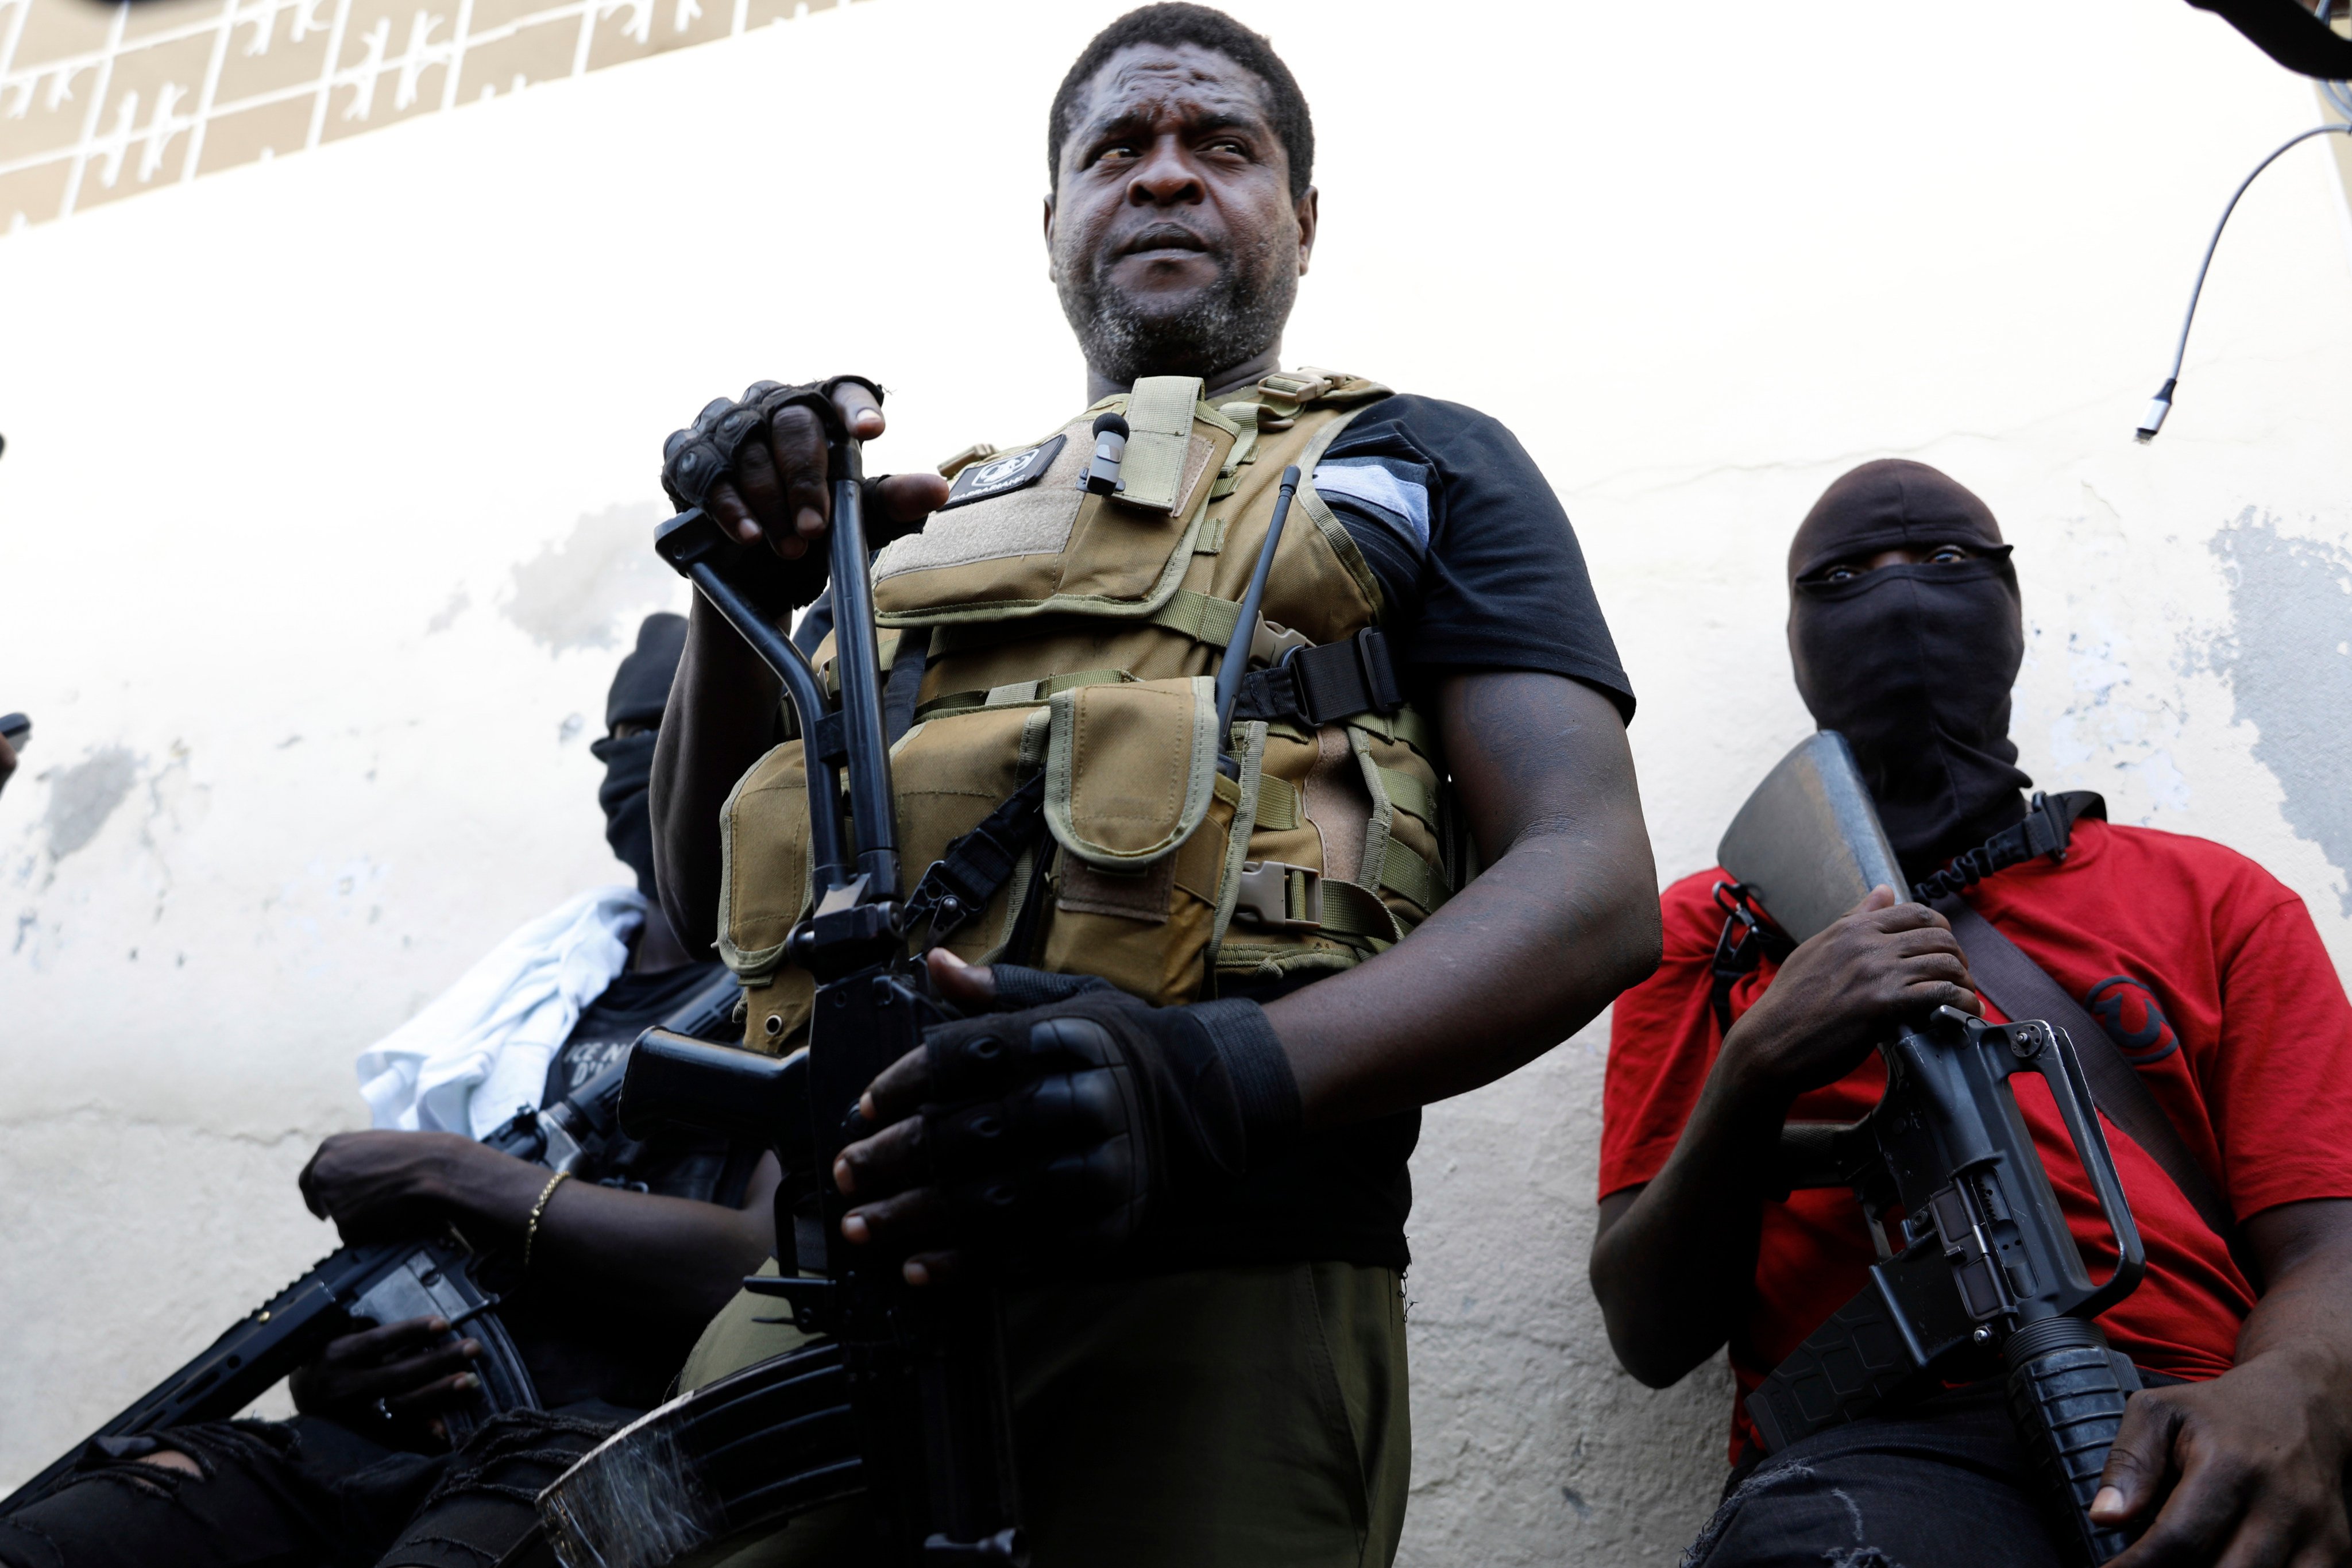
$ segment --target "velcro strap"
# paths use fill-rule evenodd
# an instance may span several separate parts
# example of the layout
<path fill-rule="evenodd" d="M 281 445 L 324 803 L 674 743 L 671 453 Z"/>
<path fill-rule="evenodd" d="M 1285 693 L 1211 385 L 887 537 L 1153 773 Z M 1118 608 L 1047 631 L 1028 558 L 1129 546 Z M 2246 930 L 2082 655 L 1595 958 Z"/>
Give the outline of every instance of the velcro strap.
<path fill-rule="evenodd" d="M 1295 830 L 1303 825 L 1298 792 L 1290 783 L 1279 777 L 1261 776 L 1255 826 L 1258 828 L 1275 831 Z M 1238 809 L 1241 793 L 1239 783 L 1220 773 L 1213 786 L 1219 798 Z"/>
<path fill-rule="evenodd" d="M 1130 429 L 1120 465 L 1117 500 L 1169 512 L 1178 504 L 1202 383 L 1199 377 L 1140 377 L 1130 390 L 1125 417 Z"/>
<path fill-rule="evenodd" d="M 1240 603 L 1179 588 L 1160 609 L 1145 618 L 1148 623 L 1179 632 L 1197 641 L 1222 649 L 1233 641 L 1239 619 Z"/>
<path fill-rule="evenodd" d="M 1441 752 L 1435 731 L 1420 711 L 1412 707 L 1405 707 L 1391 714 L 1364 714 L 1352 717 L 1349 722 L 1384 739 L 1407 745 L 1434 766 Z"/>
<path fill-rule="evenodd" d="M 1402 895 L 1425 912 L 1435 911 L 1450 895 L 1443 876 L 1415 851 L 1391 837 L 1388 841 L 1380 878 L 1381 887 Z"/>
<path fill-rule="evenodd" d="M 1383 942 L 1400 942 L 1405 933 L 1386 903 L 1375 892 L 1358 884 L 1328 878 L 1321 880 L 1321 931 L 1330 936 L 1366 938 Z"/>
<path fill-rule="evenodd" d="M 1129 681 L 1135 678 L 1129 671 L 1115 668 L 1070 672 L 1034 681 L 1010 683 L 983 690 L 968 690 L 943 695 L 920 705 L 915 711 L 916 720 L 922 721 L 986 708 L 1013 706 L 1045 701 L 1057 693 L 1087 685 Z"/>
<path fill-rule="evenodd" d="M 1244 679 L 1234 714 L 1235 720 L 1297 720 L 1313 729 L 1361 712 L 1395 713 L 1404 703 L 1385 640 L 1379 628 L 1367 626 L 1345 641 L 1298 649 L 1274 668 L 1251 673 Z"/>
<path fill-rule="evenodd" d="M 1434 791 L 1416 775 L 1383 766 L 1379 769 L 1379 775 L 1383 788 L 1393 805 L 1433 826 L 1437 823 L 1438 815 Z"/>

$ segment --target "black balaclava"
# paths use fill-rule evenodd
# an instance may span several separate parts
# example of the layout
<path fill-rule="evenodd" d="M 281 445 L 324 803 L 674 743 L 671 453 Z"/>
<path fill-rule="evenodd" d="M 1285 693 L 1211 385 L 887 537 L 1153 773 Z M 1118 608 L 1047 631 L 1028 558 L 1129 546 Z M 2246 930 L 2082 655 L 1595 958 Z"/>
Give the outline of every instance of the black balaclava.
<path fill-rule="evenodd" d="M 2011 689 L 2022 658 L 2021 606 L 2015 575 L 1995 519 L 1980 499 L 1934 468 L 1906 460 L 1880 460 L 1855 468 L 1831 485 L 1801 523 L 1790 546 L 1789 642 L 1799 691 L 1820 727 L 1843 733 L 1853 748 L 1906 875 L 1920 878 L 2025 815 L 2020 791 L 2030 784 L 2008 734 Z M 1960 563 L 1890 564 L 1836 584 L 1822 580 L 1826 567 L 1901 546 L 1928 550 L 1948 543 L 1967 546 L 1975 558 Z"/>
<path fill-rule="evenodd" d="M 615 855 L 635 870 L 640 890 L 649 898 L 656 896 L 651 824 L 647 794 L 657 727 L 683 652 L 688 623 L 683 616 L 667 613 L 649 616 L 641 625 L 635 650 L 623 659 L 607 698 L 607 735 L 592 743 L 591 752 L 607 766 L 598 799 L 607 816 L 606 837 Z M 608 731 L 625 722 L 647 726 L 643 733 L 616 738 Z"/>

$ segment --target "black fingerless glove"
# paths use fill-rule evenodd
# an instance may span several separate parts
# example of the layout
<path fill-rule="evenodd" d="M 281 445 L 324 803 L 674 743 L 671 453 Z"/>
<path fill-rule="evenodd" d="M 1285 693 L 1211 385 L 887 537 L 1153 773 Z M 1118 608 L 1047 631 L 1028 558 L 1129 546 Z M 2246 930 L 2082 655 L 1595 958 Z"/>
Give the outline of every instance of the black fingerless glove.
<path fill-rule="evenodd" d="M 843 383 L 856 383 L 872 392 L 878 405 L 884 395 L 879 384 L 864 376 L 847 375 L 793 386 L 764 380 L 747 387 L 740 400 L 716 399 L 705 406 L 689 427 L 675 431 L 664 441 L 663 489 L 678 510 L 703 506 L 719 481 L 734 478 L 738 458 L 753 437 L 765 436 L 777 414 L 794 406 L 809 408 L 831 440 L 841 434 L 841 420 L 831 395 Z M 824 589 L 827 573 L 827 552 L 819 547 L 791 562 L 777 556 L 740 586 L 752 594 L 761 609 L 774 618 L 814 601 Z M 866 479 L 866 492 L 870 500 L 879 477 Z"/>
<path fill-rule="evenodd" d="M 1171 1193 L 1227 1184 L 1288 1148 L 1300 1135 L 1302 1106 L 1286 1054 L 1257 1003 L 1237 999 L 1158 1009 L 1102 982 L 999 964 L 993 968 L 1000 1000 L 1025 1009 L 939 1025 L 925 1035 L 936 1102 L 924 1108 L 925 1142 L 960 1234 L 1013 1251 L 1111 1247 L 1132 1237 L 1156 1203 Z"/>

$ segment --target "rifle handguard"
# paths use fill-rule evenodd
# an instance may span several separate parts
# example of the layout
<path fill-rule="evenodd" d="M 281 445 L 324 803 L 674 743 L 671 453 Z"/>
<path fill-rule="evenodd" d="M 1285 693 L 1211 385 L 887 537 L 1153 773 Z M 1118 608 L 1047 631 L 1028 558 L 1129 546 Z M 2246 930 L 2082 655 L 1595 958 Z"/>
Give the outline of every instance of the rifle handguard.
<path fill-rule="evenodd" d="M 2113 1354 L 2099 1325 L 2076 1317 L 2045 1319 L 2020 1329 L 2004 1348 L 2009 1405 L 2021 1441 L 2040 1481 L 2046 1516 L 2065 1556 L 2077 1564 L 2102 1565 L 2130 1545 L 2130 1533 L 2093 1524 L 2087 1514 L 2130 1394 L 2141 1386 L 2130 1362 Z"/>

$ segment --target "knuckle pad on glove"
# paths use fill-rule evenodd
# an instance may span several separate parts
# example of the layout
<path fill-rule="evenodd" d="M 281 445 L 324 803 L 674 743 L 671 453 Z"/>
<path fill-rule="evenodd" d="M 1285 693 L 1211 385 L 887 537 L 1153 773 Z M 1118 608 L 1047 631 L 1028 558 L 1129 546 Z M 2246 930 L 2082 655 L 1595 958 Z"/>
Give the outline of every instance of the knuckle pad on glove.
<path fill-rule="evenodd" d="M 989 1102 L 949 1111 L 932 1113 L 924 1119 L 931 1168 L 940 1174 L 952 1179 L 1003 1171 L 1012 1161 L 1013 1125 L 1003 1104 Z"/>
<path fill-rule="evenodd" d="M 940 1101 L 950 1104 L 1001 1092 L 1015 1085 L 1023 1077 L 1025 1054 L 1015 1047 L 1012 1032 L 986 1020 L 975 1027 L 934 1029 L 927 1036 L 926 1044 L 934 1092 Z"/>
<path fill-rule="evenodd" d="M 663 485 L 674 503 L 680 507 L 703 506 L 714 487 L 732 471 L 746 444 L 770 426 L 781 410 L 807 408 L 822 426 L 825 421 L 823 387 L 830 382 L 789 385 L 764 380 L 750 385 L 740 399 L 718 398 L 704 406 L 689 428 L 673 433 L 664 443 Z"/>
<path fill-rule="evenodd" d="M 1032 1026 L 1029 1036 L 1030 1053 L 1040 1061 L 1087 1067 L 1102 1067 L 1118 1058 L 1117 1046 L 1107 1027 L 1090 1017 L 1066 1016 L 1050 1016 Z"/>

